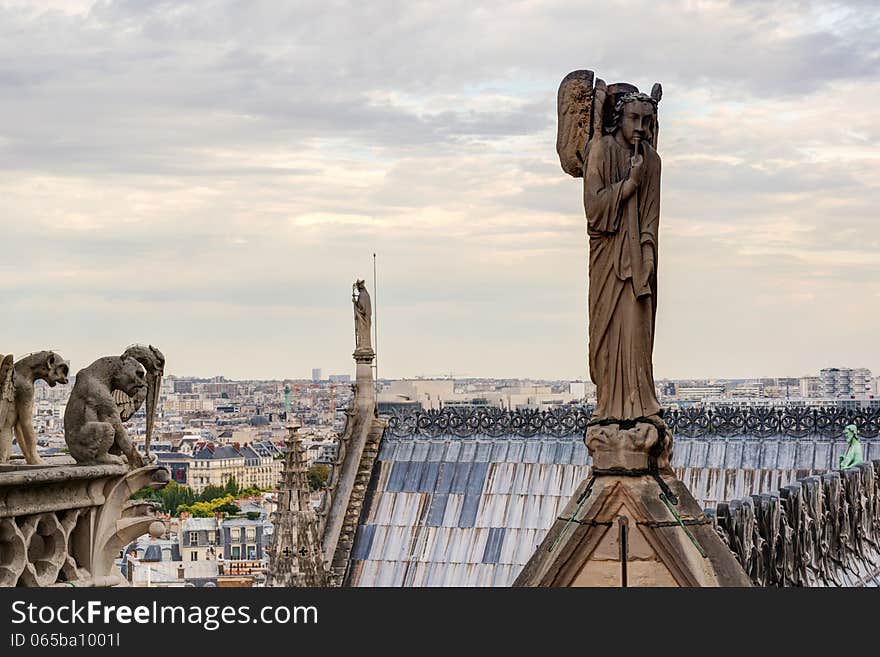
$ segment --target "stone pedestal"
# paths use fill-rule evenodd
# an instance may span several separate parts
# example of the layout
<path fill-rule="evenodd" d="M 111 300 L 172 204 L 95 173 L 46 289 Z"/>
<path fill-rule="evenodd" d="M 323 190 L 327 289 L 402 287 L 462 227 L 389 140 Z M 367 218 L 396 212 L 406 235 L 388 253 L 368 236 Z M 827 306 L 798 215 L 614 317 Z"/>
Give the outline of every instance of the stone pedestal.
<path fill-rule="evenodd" d="M 732 553 L 717 534 L 712 523 L 668 465 L 672 447 L 672 436 L 665 424 L 657 418 L 626 422 L 605 422 L 588 426 L 585 441 L 593 461 L 590 474 L 577 490 L 515 582 L 515 586 L 748 586 L 750 581 Z"/>
<path fill-rule="evenodd" d="M 330 571 L 333 585 L 341 585 L 344 579 L 368 484 L 378 452 L 379 445 L 385 429 L 386 421 L 377 417 L 376 392 L 373 378 L 372 365 L 376 353 L 370 348 L 359 348 L 353 354 L 356 364 L 356 379 L 354 400 L 348 411 L 345 430 L 340 438 L 337 459 L 333 466 L 328 484 L 328 493 L 320 511 L 323 526 L 322 541 L 326 566 Z"/>
<path fill-rule="evenodd" d="M 123 547 L 147 531 L 157 517 L 153 503 L 130 500 L 131 494 L 146 486 L 157 489 L 165 486 L 171 478 L 166 468 L 152 465 L 130 471 L 126 465 L 100 465 L 90 466 L 68 465 L 1 465 L 0 470 L 0 586 L 18 586 L 39 587 L 63 585 L 80 587 L 125 585 L 125 581 L 114 563 Z"/>

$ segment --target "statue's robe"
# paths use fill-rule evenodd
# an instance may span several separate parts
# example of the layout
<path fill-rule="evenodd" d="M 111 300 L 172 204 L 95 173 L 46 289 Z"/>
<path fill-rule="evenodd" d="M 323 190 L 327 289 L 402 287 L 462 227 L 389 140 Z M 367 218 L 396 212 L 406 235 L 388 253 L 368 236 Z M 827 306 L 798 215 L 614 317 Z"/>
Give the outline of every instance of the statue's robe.
<path fill-rule="evenodd" d="M 627 199 L 622 199 L 622 186 L 629 173 L 632 151 L 616 143 L 613 136 L 607 135 L 591 143 L 584 179 L 584 198 L 590 247 L 589 272 L 589 362 L 591 378 L 597 387 L 597 407 L 593 416 L 602 419 L 633 419 L 656 415 L 660 408 L 654 385 L 652 361 L 657 295 L 657 242 L 659 218 L 661 162 L 656 152 L 649 144 L 642 144 L 643 174 L 639 190 Z M 629 243 L 628 212 L 637 209 L 639 238 L 638 246 Z"/>
<path fill-rule="evenodd" d="M 355 315 L 355 325 L 356 349 L 368 350 L 371 349 L 371 338 L 370 334 L 371 328 L 372 314 L 371 299 L 366 289 L 360 289 L 357 299 L 354 305 Z"/>

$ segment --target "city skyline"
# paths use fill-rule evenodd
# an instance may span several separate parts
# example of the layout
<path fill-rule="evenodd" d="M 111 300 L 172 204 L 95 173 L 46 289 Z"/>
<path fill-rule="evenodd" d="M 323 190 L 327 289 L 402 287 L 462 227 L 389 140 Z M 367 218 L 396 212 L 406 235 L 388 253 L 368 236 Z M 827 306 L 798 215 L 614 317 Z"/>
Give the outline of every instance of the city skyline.
<path fill-rule="evenodd" d="M 309 378 L 310 369 L 354 375 L 351 281 L 366 278 L 377 312 L 379 377 L 439 376 L 587 380 L 587 248 L 579 184 L 561 171 L 555 151 L 556 87 L 572 67 L 599 70 L 611 81 L 663 82 L 659 145 L 664 164 L 654 373 L 657 379 L 804 377 L 830 366 L 865 367 L 880 373 L 880 239 L 875 225 L 880 199 L 880 131 L 863 101 L 880 88 L 876 59 L 880 9 L 865 3 L 684 3 L 674 9 L 645 2 L 577 8 L 563 2 L 509 6 L 450 5 L 445 9 L 396 6 L 396 12 L 329 11 L 317 5 L 224 4 L 207 12 L 202 2 L 180 2 L 175 9 L 113 0 L 33 3 L 0 0 L 5 104 L 0 108 L 4 251 L 0 289 L 4 302 L 3 353 L 55 349 L 79 369 L 134 342 L 157 344 L 167 356 L 169 374 L 238 379 Z M 601 27 L 627 14 L 627 39 Z M 378 253 L 378 290 L 372 284 L 372 253 Z"/>

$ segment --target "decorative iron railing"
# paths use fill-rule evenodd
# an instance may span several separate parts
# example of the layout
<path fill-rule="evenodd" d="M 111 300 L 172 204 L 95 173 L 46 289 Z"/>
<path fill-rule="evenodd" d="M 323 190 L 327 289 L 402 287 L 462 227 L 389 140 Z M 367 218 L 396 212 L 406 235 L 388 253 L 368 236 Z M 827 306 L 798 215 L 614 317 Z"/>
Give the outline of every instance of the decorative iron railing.
<path fill-rule="evenodd" d="M 880 408 L 806 407 L 748 407 L 716 406 L 712 408 L 695 407 L 667 412 L 664 417 L 675 436 L 698 437 L 748 435 L 757 437 L 778 436 L 798 437 L 817 436 L 829 438 L 842 437 L 845 425 L 856 424 L 861 438 L 876 438 L 880 433 Z M 582 435 L 592 414 L 592 407 L 569 405 L 543 411 L 526 409 L 513 411 L 492 407 L 470 409 L 454 408 L 389 414 L 387 435 L 398 437 L 417 435 L 431 437 L 449 434 L 461 437 L 484 435 L 492 437 L 507 435 L 527 437 L 539 434 L 558 436 Z"/>

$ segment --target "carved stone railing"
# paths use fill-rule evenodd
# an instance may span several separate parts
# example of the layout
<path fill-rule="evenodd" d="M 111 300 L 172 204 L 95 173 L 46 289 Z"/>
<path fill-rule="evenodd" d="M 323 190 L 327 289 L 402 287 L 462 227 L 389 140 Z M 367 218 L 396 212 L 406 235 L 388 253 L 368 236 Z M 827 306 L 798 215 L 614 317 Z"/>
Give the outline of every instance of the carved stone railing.
<path fill-rule="evenodd" d="M 880 408 L 804 407 L 784 407 L 780 408 L 716 406 L 711 408 L 696 407 L 666 412 L 664 417 L 673 434 L 688 437 L 749 435 L 760 437 L 775 435 L 798 438 L 808 436 L 841 437 L 846 424 L 855 423 L 862 438 L 880 437 Z M 491 407 L 473 409 L 451 408 L 388 415 L 388 435 L 397 437 L 453 435 L 463 437 L 482 435 L 494 437 L 506 434 L 527 437 L 539 434 L 559 436 L 583 435 L 592 413 L 592 406 L 565 405 L 543 411 L 527 409 L 512 411 Z"/>
<path fill-rule="evenodd" d="M 125 583 L 114 561 L 122 548 L 147 530 L 157 513 L 153 503 L 130 500 L 132 493 L 146 486 L 156 489 L 164 487 L 171 478 L 166 468 L 152 465 L 133 470 L 124 465 L 80 466 L 76 465 L 26 466 L 0 465 L 0 586 L 18 586 L 39 587 L 58 585 L 81 586 L 113 586 Z"/>
<path fill-rule="evenodd" d="M 844 470 L 804 478 L 781 489 L 778 494 L 762 494 L 718 505 L 715 515 L 716 528 L 756 586 L 856 586 L 880 583 L 880 460 Z"/>

